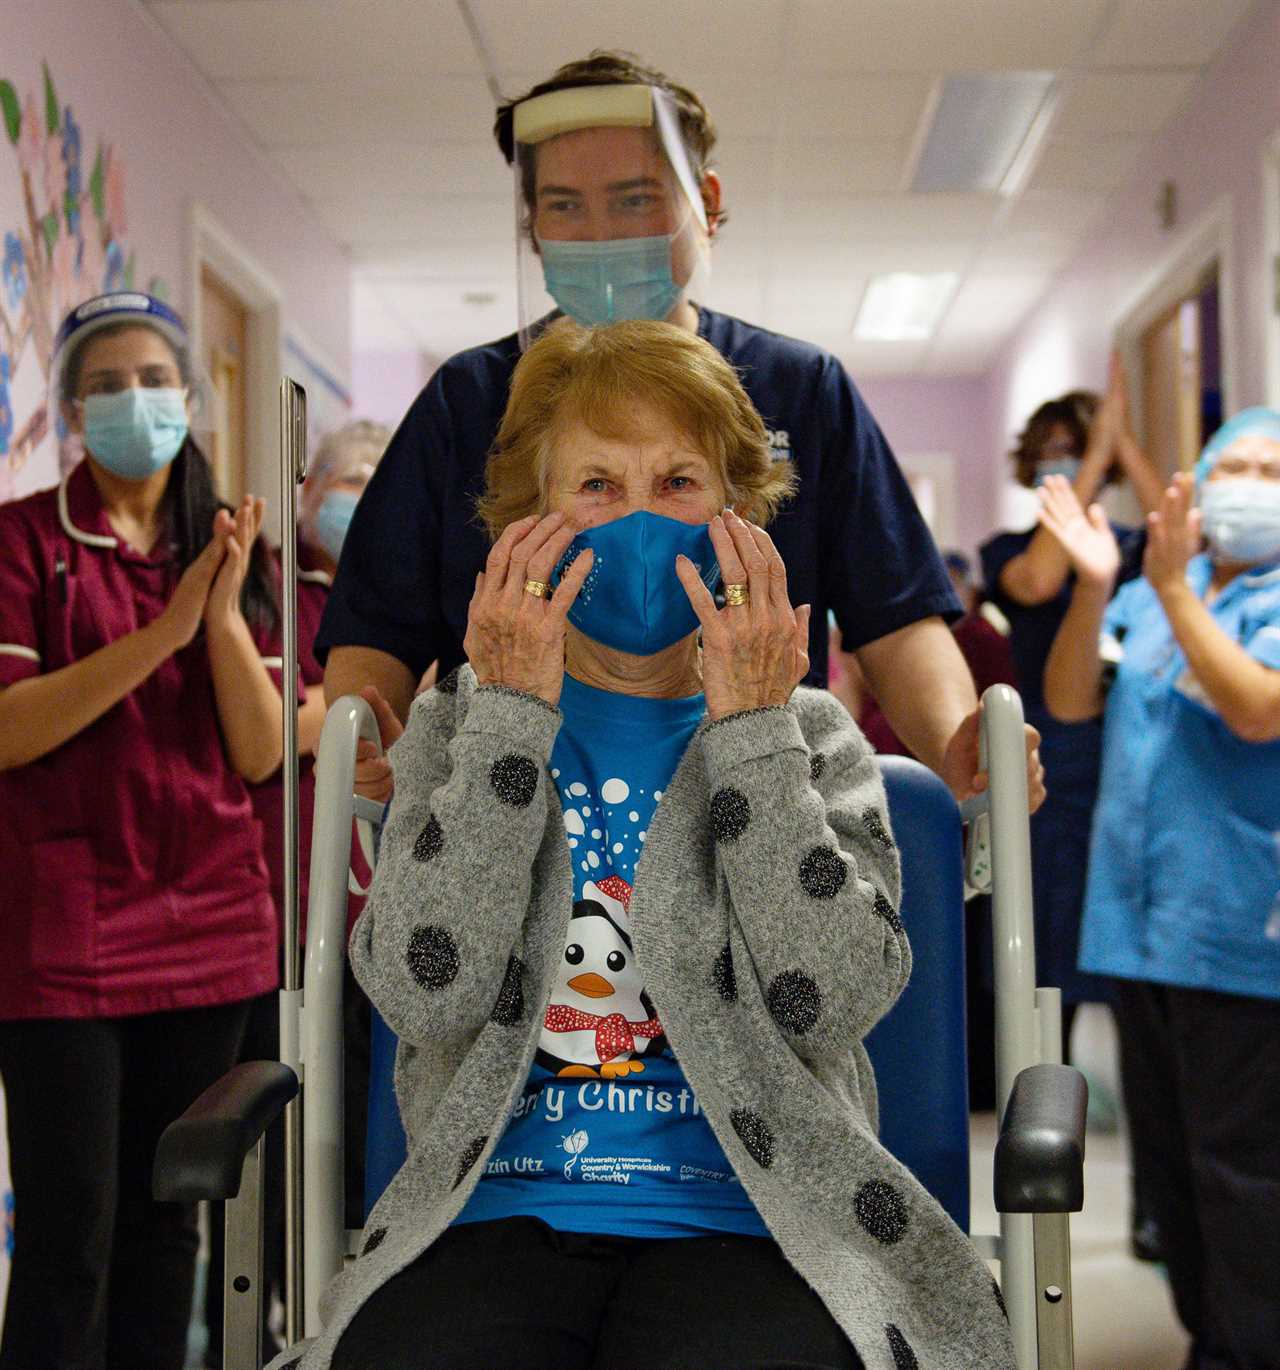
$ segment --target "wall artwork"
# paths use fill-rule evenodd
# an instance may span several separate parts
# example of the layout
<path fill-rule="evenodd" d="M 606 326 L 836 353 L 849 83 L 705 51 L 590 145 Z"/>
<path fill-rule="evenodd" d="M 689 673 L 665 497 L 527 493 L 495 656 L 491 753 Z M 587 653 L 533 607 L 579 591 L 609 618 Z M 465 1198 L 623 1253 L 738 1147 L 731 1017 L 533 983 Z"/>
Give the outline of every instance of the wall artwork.
<path fill-rule="evenodd" d="M 0 151 L 0 208 L 9 221 L 0 218 L 0 502 L 52 483 L 79 458 L 79 449 L 47 395 L 53 339 L 60 321 L 71 308 L 98 293 L 135 286 L 136 262 L 128 242 L 124 159 L 116 146 L 87 137 L 70 104 L 61 103 L 47 63 L 40 81 L 21 96 L 15 82 L 0 77 L 0 117 L 14 158 L 7 169 Z M 153 280 L 147 288 L 163 295 L 163 284 Z"/>

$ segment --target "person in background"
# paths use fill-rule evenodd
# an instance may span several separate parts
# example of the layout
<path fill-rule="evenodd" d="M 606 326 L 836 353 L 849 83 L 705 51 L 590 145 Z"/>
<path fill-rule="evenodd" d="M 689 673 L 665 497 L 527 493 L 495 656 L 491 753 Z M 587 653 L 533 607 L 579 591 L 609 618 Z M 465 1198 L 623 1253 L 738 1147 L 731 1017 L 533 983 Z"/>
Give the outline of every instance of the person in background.
<path fill-rule="evenodd" d="M 493 130 L 516 185 L 518 274 L 523 311 L 519 332 L 446 360 L 408 411 L 354 520 L 318 642 L 328 699 L 373 686 L 387 702 L 379 720 L 396 720 L 382 740 L 389 744 L 407 714 L 415 683 L 434 659 L 443 677 L 463 660 L 468 603 L 488 550 L 472 509 L 521 350 L 545 323 L 543 286 L 559 310 L 585 325 L 631 318 L 665 320 L 711 342 L 742 373 L 748 393 L 767 424 L 774 455 L 791 460 L 800 484 L 770 526 L 797 597 L 814 604 L 809 683 L 826 686 L 828 610 L 832 610 L 895 729 L 960 799 L 986 783 L 977 763 L 978 717 L 972 682 L 946 625 L 959 611 L 937 551 L 889 446 L 842 365 L 832 354 L 705 308 L 712 244 L 728 215 L 712 157 L 717 132 L 697 94 L 627 53 L 598 51 L 565 67 L 498 109 Z M 360 772 L 364 793 L 386 797 L 387 764 L 366 761 Z M 1043 796 L 1034 732 L 1028 731 L 1029 791 L 1033 808 Z"/>
<path fill-rule="evenodd" d="M 1046 528 L 1036 527 L 1028 531 L 999 533 L 980 548 L 985 594 L 1005 616 L 1012 630 L 1009 639 L 1026 719 L 1039 733 L 1048 799 L 1031 822 L 1037 984 L 1061 988 L 1064 1060 L 1078 1003 L 1106 997 L 1105 986 L 1079 972 L 1077 960 L 1080 913 L 1085 882 L 1089 835 L 1101 755 L 1101 727 L 1096 718 L 1067 724 L 1053 718 L 1045 707 L 1042 680 L 1049 649 L 1070 602 L 1073 580 L 1070 559 Z M 1156 507 L 1163 487 L 1159 475 L 1131 435 L 1125 378 L 1119 359 L 1112 360 L 1107 393 L 1099 404 L 1089 392 L 1078 391 L 1041 405 L 1031 416 L 1012 454 L 1017 481 L 1032 489 L 1050 475 L 1064 475 L 1083 504 L 1089 504 L 1108 480 L 1127 478 L 1144 510 Z M 1139 574 L 1140 529 L 1115 529 L 1124 553 L 1120 582 Z"/>
<path fill-rule="evenodd" d="M 193 381 L 183 321 L 159 300 L 131 291 L 92 299 L 70 313 L 57 334 L 52 395 L 86 453 L 58 487 L 0 507 L 0 860 L 6 892 L 0 927 L 0 1053 L 15 1201 L 14 1252 L 0 1352 L 3 1370 L 177 1370 L 184 1362 L 198 1241 L 195 1208 L 151 1200 L 152 1165 L 162 1130 L 235 1062 L 251 999 L 277 983 L 275 921 L 248 788 L 279 768 L 281 699 L 261 657 L 280 626 L 270 559 L 256 538 L 264 505 L 248 496 L 236 510 L 219 503 L 207 460 L 190 435 Z"/>
<path fill-rule="evenodd" d="M 1080 954 L 1085 970 L 1115 978 L 1114 1006 L 1137 1181 L 1159 1229 L 1177 1313 L 1194 1340 L 1187 1370 L 1270 1370 L 1280 1342 L 1280 837 L 1280 412 L 1252 408 L 1234 417 L 1209 441 L 1193 475 L 1178 474 L 1149 518 L 1142 576 L 1112 593 L 1122 559 L 1115 537 L 1096 504 L 1086 514 L 1065 479 L 1050 478 L 1043 493 L 1043 525 L 1071 558 L 1077 583 L 1048 659 L 1044 698 L 1055 716 L 1071 722 L 1104 715 L 1102 775 L 1093 831 Z M 1116 672 L 1107 690 L 1104 662 Z"/>
<path fill-rule="evenodd" d="M 322 437 L 311 460 L 299 507 L 297 610 L 299 672 L 305 696 L 298 713 L 299 777 L 298 900 L 304 919 L 307 901 L 315 789 L 314 760 L 325 716 L 322 669 L 314 655 L 315 638 L 348 526 L 360 497 L 390 439 L 390 429 L 368 420 L 356 420 Z M 363 1126 L 369 1035 L 367 1000 L 359 993 L 345 996 L 344 1041 L 349 1047 L 344 1078 L 350 1127 L 345 1150 L 349 1203 L 348 1226 L 359 1227 L 363 1215 L 358 1210 L 363 1177 Z M 283 1291 L 283 1162 L 281 1129 L 277 1124 L 267 1135 L 265 1248 L 264 1349 L 269 1357 L 282 1348 L 270 1323 L 271 1293 Z M 279 935 L 283 932 L 284 870 L 283 780 L 280 773 L 249 790 L 260 828 Z M 210 1207 L 210 1259 L 205 1301 L 205 1320 L 208 1333 L 204 1357 L 208 1370 L 220 1370 L 223 1360 L 223 1205 Z M 279 1001 L 273 992 L 253 1001 L 239 1059 L 271 1060 L 279 1058 Z M 364 902 L 354 895 L 348 900 L 348 932 Z M 273 656 L 273 678 L 279 683 L 278 656 Z M 275 653 L 283 652 L 282 642 L 275 642 Z M 357 871 L 363 884 L 368 872 Z"/>

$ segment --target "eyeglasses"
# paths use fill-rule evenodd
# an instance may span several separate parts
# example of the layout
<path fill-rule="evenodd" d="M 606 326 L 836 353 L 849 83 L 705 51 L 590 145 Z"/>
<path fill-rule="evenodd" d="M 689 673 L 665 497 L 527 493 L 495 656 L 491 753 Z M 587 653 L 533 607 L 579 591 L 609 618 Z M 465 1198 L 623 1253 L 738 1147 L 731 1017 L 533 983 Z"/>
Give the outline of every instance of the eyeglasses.
<path fill-rule="evenodd" d="M 1252 458 L 1232 454 L 1220 457 L 1214 465 L 1211 474 L 1215 476 L 1240 477 L 1253 474 L 1264 480 L 1280 482 L 1280 457 Z"/>

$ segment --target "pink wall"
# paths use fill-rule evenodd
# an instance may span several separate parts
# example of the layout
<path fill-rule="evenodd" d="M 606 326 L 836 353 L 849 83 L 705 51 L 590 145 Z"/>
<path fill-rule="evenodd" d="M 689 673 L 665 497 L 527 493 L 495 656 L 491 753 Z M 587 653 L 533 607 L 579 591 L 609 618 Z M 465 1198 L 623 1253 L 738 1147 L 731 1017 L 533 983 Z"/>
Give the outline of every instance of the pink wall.
<path fill-rule="evenodd" d="M 913 456 L 951 454 L 955 459 L 954 546 L 970 552 L 994 530 L 997 476 L 988 445 L 990 430 L 987 384 L 983 376 L 954 377 L 874 377 L 854 380 L 899 459 L 908 464 Z"/>
<path fill-rule="evenodd" d="M 413 401 L 435 369 L 436 362 L 425 354 L 411 351 L 386 352 L 382 351 L 357 351 L 352 357 L 352 385 L 353 413 L 359 417 L 372 419 L 393 428 L 397 427 Z"/>
<path fill-rule="evenodd" d="M 9 82 L 24 105 L 30 93 L 42 124 L 45 117 L 44 64 L 53 78 L 60 111 L 70 106 L 82 136 L 83 182 L 87 183 L 99 145 L 110 148 L 124 169 L 125 248 L 137 260 L 133 283 L 144 290 L 156 277 L 166 283 L 170 301 L 184 313 L 192 304 L 189 215 L 193 202 L 200 201 L 231 238 L 273 280 L 283 296 L 283 331 L 303 342 L 343 384 L 349 378 L 351 265 L 347 256 L 249 138 L 190 63 L 135 0 L 42 0 L 6 6 L 0 79 Z M 27 228 L 19 152 L 0 134 L 0 234 Z M 9 364 L 15 375 L 12 404 L 17 427 L 44 396 L 40 341 L 33 336 Z M 57 474 L 51 444 L 43 444 L 19 470 L 0 455 L 0 498 L 50 484 Z M 103 286 L 101 269 L 94 268 L 58 292 L 57 308 L 66 308 Z M 42 187 L 43 173 L 30 178 Z"/>
<path fill-rule="evenodd" d="M 1225 199 L 1230 203 L 1235 302 L 1225 301 L 1224 345 L 1234 360 L 1236 389 L 1226 400 L 1233 409 L 1266 401 L 1266 332 L 1270 274 L 1265 254 L 1263 158 L 1267 145 L 1280 127 L 1280 82 L 1275 79 L 1280 52 L 1280 5 L 1262 4 L 1201 82 L 1190 104 L 1145 153 L 1131 183 L 1109 204 L 1096 232 L 1005 349 L 990 376 L 991 435 L 987 446 L 993 462 L 1032 408 L 1046 397 L 1080 385 L 1099 386 L 1105 379 L 1106 361 L 1115 328 L 1195 223 Z M 1160 230 L 1154 208 L 1160 185 L 1168 179 L 1177 183 L 1180 222 L 1170 233 Z"/>

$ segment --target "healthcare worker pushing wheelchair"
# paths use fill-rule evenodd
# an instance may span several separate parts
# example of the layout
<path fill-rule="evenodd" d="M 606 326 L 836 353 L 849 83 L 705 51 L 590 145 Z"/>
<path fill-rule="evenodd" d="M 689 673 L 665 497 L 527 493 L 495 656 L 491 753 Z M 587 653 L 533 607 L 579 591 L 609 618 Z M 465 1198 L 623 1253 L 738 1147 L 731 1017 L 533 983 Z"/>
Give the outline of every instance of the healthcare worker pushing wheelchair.
<path fill-rule="evenodd" d="M 960 613 L 944 568 L 891 450 L 842 365 L 830 353 L 705 308 L 713 242 L 726 220 L 720 180 L 710 163 L 716 132 L 698 95 L 625 53 L 598 52 L 568 66 L 498 110 L 494 133 L 514 173 L 519 250 L 520 327 L 507 338 L 457 354 L 441 367 L 408 411 L 353 520 L 319 637 L 328 700 L 367 688 L 388 743 L 398 734 L 419 678 L 434 660 L 442 677 L 463 660 L 468 603 L 489 548 L 474 515 L 487 460 L 520 355 L 557 309 L 586 325 L 642 318 L 666 320 L 705 338 L 735 367 L 767 427 L 774 457 L 789 459 L 799 479 L 797 492 L 770 524 L 796 603 L 813 603 L 807 684 L 826 684 L 826 615 L 831 610 L 895 730 L 962 798 L 986 782 L 978 774 L 976 702 L 971 678 L 945 623 Z M 369 760 L 360 774 L 368 794 L 386 794 L 390 780 L 385 764 Z M 1028 729 L 1029 789 L 1033 808 L 1043 795 L 1035 732 Z"/>

